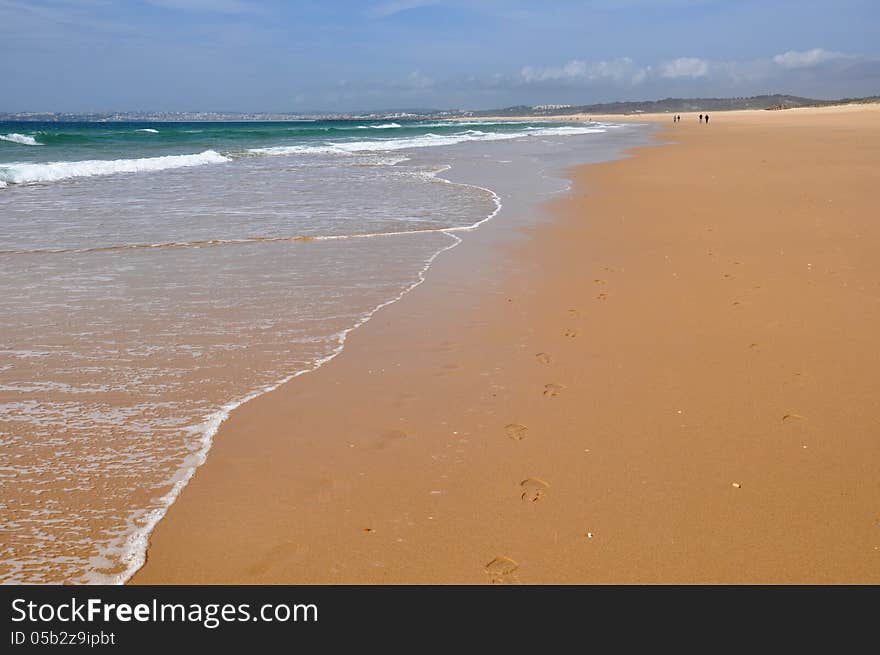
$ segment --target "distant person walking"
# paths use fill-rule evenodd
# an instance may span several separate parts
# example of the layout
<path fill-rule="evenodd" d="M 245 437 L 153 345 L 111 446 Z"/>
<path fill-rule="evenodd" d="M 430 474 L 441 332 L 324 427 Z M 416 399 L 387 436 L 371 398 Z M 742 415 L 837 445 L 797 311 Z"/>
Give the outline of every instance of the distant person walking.
<path fill-rule="evenodd" d="M 700 114 L 699 116 L 699 120 L 702 125 L 703 119 L 703 114 Z"/>
<path fill-rule="evenodd" d="M 709 122 L 709 116 L 710 115 L 706 114 L 705 119 L 705 123 L 708 124 Z"/>

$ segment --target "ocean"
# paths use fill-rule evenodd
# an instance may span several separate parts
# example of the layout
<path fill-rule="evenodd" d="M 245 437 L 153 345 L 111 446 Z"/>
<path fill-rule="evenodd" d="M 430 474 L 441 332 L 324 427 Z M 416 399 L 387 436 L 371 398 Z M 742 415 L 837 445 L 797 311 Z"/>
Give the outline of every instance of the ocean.
<path fill-rule="evenodd" d="M 564 166 L 620 156 L 622 149 L 644 142 L 648 128 L 600 123 L 471 121 L 314 121 L 263 123 L 0 123 L 0 582 L 120 583 L 142 565 L 149 533 L 208 454 L 215 431 L 233 408 L 327 362 L 342 350 L 347 334 L 423 281 L 432 261 L 489 219 L 504 220 L 513 204 L 535 203 L 568 187 Z"/>

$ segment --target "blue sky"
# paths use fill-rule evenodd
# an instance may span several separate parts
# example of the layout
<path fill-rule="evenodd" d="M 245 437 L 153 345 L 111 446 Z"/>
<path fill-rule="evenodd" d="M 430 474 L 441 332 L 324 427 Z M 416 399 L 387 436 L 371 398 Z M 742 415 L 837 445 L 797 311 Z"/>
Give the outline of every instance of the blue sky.
<path fill-rule="evenodd" d="M 880 94 L 880 2 L 876 0 L 549 0 L 542 2 L 523 0 L 300 0 L 0 0 L 0 111 L 177 110 L 286 111 L 406 108 L 493 108 L 516 104 L 581 103 L 676 96 L 733 96 L 780 92 L 826 98 Z"/>

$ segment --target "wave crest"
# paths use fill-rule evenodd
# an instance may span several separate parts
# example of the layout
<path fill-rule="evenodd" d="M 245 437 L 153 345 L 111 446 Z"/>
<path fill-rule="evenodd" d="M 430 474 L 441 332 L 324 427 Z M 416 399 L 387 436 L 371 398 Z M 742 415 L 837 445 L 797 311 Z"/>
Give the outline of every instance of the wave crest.
<path fill-rule="evenodd" d="M 36 146 L 43 145 L 36 140 L 34 136 L 25 135 L 17 133 L 12 133 L 4 135 L 0 135 L 0 140 L 19 144 Z"/>
<path fill-rule="evenodd" d="M 161 156 L 152 158 L 105 160 L 66 161 L 46 163 L 22 163 L 0 164 L 0 182 L 19 184 L 56 181 L 71 178 L 109 175 L 119 173 L 137 173 L 229 162 L 231 159 L 212 150 L 208 150 L 198 154 Z"/>
<path fill-rule="evenodd" d="M 487 132 L 469 129 L 458 133 L 445 135 L 430 133 L 418 136 L 360 141 L 334 142 L 326 142 L 320 145 L 304 145 L 280 146 L 248 149 L 249 153 L 265 155 L 320 154 L 354 154 L 364 152 L 390 151 L 414 148 L 451 145 L 472 141 L 497 141 L 539 136 L 564 136 L 606 132 L 605 126 L 591 125 L 589 126 L 529 127 L 522 131 L 512 132 Z"/>

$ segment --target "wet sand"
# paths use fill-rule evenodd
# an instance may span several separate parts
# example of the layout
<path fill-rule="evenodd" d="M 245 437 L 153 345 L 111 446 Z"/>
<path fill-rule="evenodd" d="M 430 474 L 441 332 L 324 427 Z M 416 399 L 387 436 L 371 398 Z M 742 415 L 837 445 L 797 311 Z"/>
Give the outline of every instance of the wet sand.
<path fill-rule="evenodd" d="M 880 105 L 853 108 L 715 113 L 708 127 L 689 115 L 657 136 L 670 145 L 637 149 L 632 158 L 573 169 L 574 190 L 546 208 L 551 219 L 511 239 L 501 215 L 437 260 L 425 283 L 351 334 L 343 354 L 320 369 L 238 408 L 221 428 L 206 462 L 152 535 L 147 562 L 133 583 L 879 583 L 880 575 L 880 229 L 876 209 L 880 175 Z"/>

